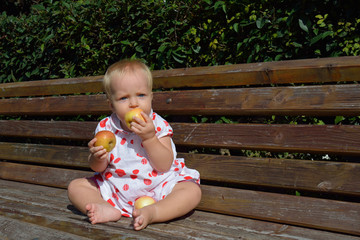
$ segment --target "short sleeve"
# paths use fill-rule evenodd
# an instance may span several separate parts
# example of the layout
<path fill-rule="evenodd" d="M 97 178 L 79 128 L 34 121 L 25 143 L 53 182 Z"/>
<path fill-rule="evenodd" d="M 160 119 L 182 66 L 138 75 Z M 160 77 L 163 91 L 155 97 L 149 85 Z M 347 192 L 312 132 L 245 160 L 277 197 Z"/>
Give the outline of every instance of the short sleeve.
<path fill-rule="evenodd" d="M 95 130 L 95 134 L 99 132 L 100 131 L 106 130 L 110 130 L 111 132 L 110 117 L 105 117 L 107 118 L 102 119 L 98 124 Z"/>
<path fill-rule="evenodd" d="M 159 115 L 153 112 L 152 117 L 155 127 L 156 136 L 159 138 L 167 136 L 172 137 L 173 135 L 173 130 L 169 123 Z"/>

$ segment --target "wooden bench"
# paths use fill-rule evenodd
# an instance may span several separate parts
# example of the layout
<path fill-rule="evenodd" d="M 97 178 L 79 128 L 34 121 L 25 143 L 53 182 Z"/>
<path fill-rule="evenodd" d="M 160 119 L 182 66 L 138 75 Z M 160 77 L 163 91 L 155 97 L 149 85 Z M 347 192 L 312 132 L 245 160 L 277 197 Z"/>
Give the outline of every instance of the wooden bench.
<path fill-rule="evenodd" d="M 154 93 L 153 109 L 170 121 L 175 133 L 173 138 L 177 146 L 180 157 L 184 157 L 188 166 L 199 170 L 201 174 L 203 195 L 200 205 L 186 217 L 165 223 L 151 225 L 139 233 L 131 229 L 131 219 L 123 218 L 117 223 L 91 225 L 86 218 L 71 205 L 67 198 L 66 187 L 72 179 L 93 174 L 87 164 L 88 149 L 87 142 L 92 138 L 97 122 L 93 118 L 111 113 L 101 86 L 102 76 L 0 84 L 0 236 L 11 239 L 48 239 L 116 239 L 120 238 L 179 239 L 360 239 L 360 125 L 352 124 L 351 116 L 359 121 L 360 111 L 360 72 L 360 57 L 339 57 L 333 58 L 313 59 L 154 71 L 154 89 L 163 89 Z M 335 124 L 335 116 L 349 116 L 343 124 Z M 287 124 L 290 118 L 299 124 Z M 302 121 L 313 118 L 314 124 Z M 330 156 L 331 160 L 321 159 Z"/>

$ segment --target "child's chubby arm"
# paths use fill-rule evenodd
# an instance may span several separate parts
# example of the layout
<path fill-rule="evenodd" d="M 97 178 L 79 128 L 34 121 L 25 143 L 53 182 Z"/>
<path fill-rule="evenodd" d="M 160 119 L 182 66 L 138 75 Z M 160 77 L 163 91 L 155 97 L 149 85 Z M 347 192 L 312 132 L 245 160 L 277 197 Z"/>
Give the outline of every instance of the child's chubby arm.
<path fill-rule="evenodd" d="M 96 172 L 102 172 L 107 168 L 108 164 L 108 154 L 106 150 L 101 146 L 95 147 L 96 138 L 93 138 L 88 144 L 90 154 L 88 158 L 89 164 L 92 170 Z"/>
<path fill-rule="evenodd" d="M 152 120 L 149 116 L 142 112 L 141 114 L 145 120 L 145 122 L 138 118 L 136 116 L 131 124 L 131 130 L 141 137 L 143 146 L 147 152 L 151 163 L 154 169 L 160 172 L 165 172 L 169 171 L 173 161 L 173 153 L 171 145 L 171 138 L 166 136 L 167 137 L 157 138 L 155 134 L 155 127 Z"/>

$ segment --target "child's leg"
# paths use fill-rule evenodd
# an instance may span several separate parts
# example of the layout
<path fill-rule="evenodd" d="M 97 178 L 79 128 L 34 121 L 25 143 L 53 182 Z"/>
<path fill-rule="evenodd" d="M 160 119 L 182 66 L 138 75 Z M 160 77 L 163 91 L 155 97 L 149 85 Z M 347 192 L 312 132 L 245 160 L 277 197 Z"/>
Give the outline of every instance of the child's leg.
<path fill-rule="evenodd" d="M 177 218 L 183 216 L 195 208 L 199 203 L 201 199 L 201 191 L 200 187 L 196 183 L 190 182 L 181 182 L 176 184 L 172 191 L 165 199 L 153 204 L 138 210 L 133 210 L 134 226 L 134 230 L 140 230 L 144 228 L 149 224 L 157 222 L 163 222 Z"/>
<path fill-rule="evenodd" d="M 119 220 L 121 217 L 121 212 L 103 199 L 101 196 L 100 192 L 95 183 L 90 179 L 83 178 L 81 179 L 76 179 L 71 182 L 68 187 L 68 195 L 69 199 L 75 207 L 88 216 L 91 223 L 93 224 Z"/>

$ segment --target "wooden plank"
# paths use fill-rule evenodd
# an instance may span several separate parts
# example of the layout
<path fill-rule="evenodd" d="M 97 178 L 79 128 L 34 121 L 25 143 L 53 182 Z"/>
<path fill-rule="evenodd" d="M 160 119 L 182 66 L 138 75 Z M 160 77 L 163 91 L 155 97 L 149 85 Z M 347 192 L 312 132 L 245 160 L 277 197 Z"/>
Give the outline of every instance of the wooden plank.
<path fill-rule="evenodd" d="M 360 67 L 360 57 L 339 57 L 337 58 L 327 58 L 309 59 L 269 62 L 242 64 L 228 65 L 205 67 L 197 67 L 185 69 L 174 69 L 154 72 L 154 84 L 155 88 L 205 87 L 221 87 L 251 85 L 274 84 L 326 82 L 351 81 L 359 81 Z"/>
<path fill-rule="evenodd" d="M 239 216 L 296 225 L 332 231 L 347 233 L 356 235 L 360 235 L 360 203 L 354 203 L 315 198 L 292 196 L 288 195 L 246 190 L 236 189 L 228 189 L 220 187 L 210 186 L 212 187 L 203 186 L 203 197 L 198 209 L 238 215 Z"/>
<path fill-rule="evenodd" d="M 87 238 L 72 234 L 63 231 L 55 230 L 50 228 L 39 226 L 35 224 L 23 222 L 24 221 L 4 217 L 0 215 L 0 237 L 4 239 L 46 239 L 69 240 L 89 240 L 92 238 Z"/>
<path fill-rule="evenodd" d="M 248 149 L 259 150 L 300 152 L 348 154 L 360 155 L 360 126 L 350 125 L 295 125 L 273 124 L 269 125 L 259 124 L 196 124 L 172 123 L 175 133 L 173 138 L 176 144 L 188 146 L 223 148 Z"/>
<path fill-rule="evenodd" d="M 21 120 L 0 120 L 0 136 L 14 137 L 43 138 L 57 139 L 72 140 L 76 140 L 89 141 L 93 138 L 96 127 L 99 122 L 92 122 L 70 121 L 43 121 Z"/>
<path fill-rule="evenodd" d="M 201 154 L 178 154 L 186 159 L 186 165 L 199 171 L 202 179 L 224 183 L 240 184 L 244 185 L 283 188 L 297 190 L 303 190 L 341 194 L 346 194 L 360 196 L 360 163 L 354 163 L 329 162 L 321 161 L 313 161 L 266 158 L 249 158 L 237 156 L 221 156 Z"/>
<path fill-rule="evenodd" d="M 83 77 L 75 78 L 59 79 L 45 80 L 31 81 L 10 83 L 6 83 L 0 84 L 0 97 L 5 97 L 42 96 L 55 95 L 68 94 L 93 93 L 104 92 L 102 84 L 103 76 L 93 76 L 89 77 Z"/>
<path fill-rule="evenodd" d="M 335 154 L 360 155 L 360 126 L 356 125 L 296 125 L 274 124 L 212 124 L 170 123 L 174 131 L 173 141 L 180 146 L 221 148 L 242 149 L 249 149 L 266 151 L 303 152 L 326 154 Z M 14 121 L 0 120 L 0 136 L 17 137 L 25 137 L 48 138 L 72 140 L 81 140 L 88 141 L 92 139 L 94 130 L 97 124 L 96 122 L 79 122 L 57 121 Z"/>
<path fill-rule="evenodd" d="M 199 170 L 202 180 L 244 185 L 283 188 L 297 190 L 318 191 L 339 194 L 344 194 L 360 196 L 360 163 L 350 163 L 319 161 L 313 161 L 282 159 L 258 158 L 249 158 L 238 156 L 225 156 L 201 154 L 178 153 L 178 157 L 185 158 L 187 167 Z M 0 143 L 0 159 L 7 160 L 40 164 L 48 164 L 64 166 L 88 168 L 88 164 L 87 159 L 89 152 L 87 147 L 83 147 L 44 145 L 12 143 Z"/>
<path fill-rule="evenodd" d="M 123 218 L 116 223 L 99 224 L 94 226 L 83 220 L 86 217 L 74 210 L 67 198 L 66 191 L 58 189 L 44 187 L 10 182 L 4 182 L 4 189 L 0 189 L 1 195 L 0 199 L 9 200 L 16 203 L 12 205 L 5 203 L 4 211 L 17 211 L 19 215 L 26 213 L 30 215 L 36 214 L 36 216 L 41 216 L 50 219 L 61 216 L 61 221 L 68 221 L 75 224 L 75 228 L 80 224 L 88 231 L 92 231 L 97 225 L 104 231 L 108 230 L 114 234 L 118 231 L 120 236 L 127 232 L 130 233 L 128 237 L 138 233 L 131 229 L 131 219 Z M 228 216 L 219 217 L 224 220 L 222 227 L 218 228 L 216 232 L 210 227 L 214 221 L 220 219 L 212 214 L 206 214 L 208 222 L 204 222 L 203 214 L 195 214 L 193 213 L 188 215 L 188 219 L 194 216 L 198 217 L 191 221 L 191 225 L 183 219 L 180 219 L 163 224 L 154 224 L 148 227 L 143 231 L 139 232 L 138 237 L 149 237 L 159 235 L 159 237 L 164 236 L 173 236 L 178 239 L 182 239 L 186 238 L 190 235 L 195 237 L 202 238 L 209 236 L 213 236 L 210 238 L 233 238 L 240 235 L 241 229 L 236 227 L 237 222 L 237 218 Z M 40 203 L 42 208 L 32 209 L 30 205 L 39 206 Z M 26 186 L 31 188 L 26 190 Z M 197 223 L 202 220 L 202 224 Z M 15 190 L 9 190 L 15 187 Z M 64 232 L 68 229 L 62 229 Z M 173 237 L 168 238 L 173 240 Z M 109 237 L 107 239 L 114 239 Z M 22 206 L 20 208 L 16 206 Z M 17 209 L 21 209 L 19 212 Z"/>
<path fill-rule="evenodd" d="M 349 84 L 347 85 L 327 85 L 313 86 L 291 87 L 278 87 L 274 88 L 270 87 L 248 88 L 224 89 L 202 90 L 158 92 L 154 97 L 153 104 L 156 112 L 177 115 L 185 115 L 189 114 L 194 115 L 259 115 L 312 115 L 316 116 L 325 115 L 359 115 L 360 111 L 360 84 Z"/>
<path fill-rule="evenodd" d="M 245 239 L 287 239 L 291 238 L 298 239 L 317 239 L 322 240 L 335 239 L 356 240 L 360 239 L 359 237 L 352 236 L 316 230 L 312 229 L 261 221 L 199 211 L 196 211 L 182 218 L 162 224 L 153 224 L 143 231 L 139 233 L 150 234 L 153 232 L 160 232 L 181 238 L 185 238 L 194 237 L 208 239 L 225 239 L 229 238 L 234 239 L 240 236 Z M 122 218 L 118 223 L 112 223 L 96 225 L 92 225 L 83 220 L 83 216 L 74 211 L 68 201 L 66 191 L 61 189 L 47 187 L 0 180 L 0 199 L 12 201 L 0 206 L 0 213 L 10 219 L 19 218 L 26 213 L 26 220 L 30 216 L 42 216 L 46 218 L 49 227 L 55 227 L 54 220 L 65 222 L 67 221 L 75 225 L 70 231 L 79 230 L 79 225 L 82 226 L 83 231 L 90 233 L 99 227 L 102 231 L 110 232 L 119 231 L 123 234 L 122 229 L 130 224 L 128 218 Z M 41 203 L 41 208 L 37 207 L 33 208 L 30 206 L 39 206 Z M 39 225 L 39 220 L 33 223 Z M 10 215 L 13 210 L 16 214 Z M 81 235 L 77 231 L 76 235 Z"/>
<path fill-rule="evenodd" d="M 93 176 L 93 172 L 87 171 L 82 171 L 69 169 L 55 168 L 39 166 L 31 165 L 25 165 L 6 162 L 0 162 L 0 179 L 4 179 L 22 182 L 42 185 L 54 187 L 67 188 L 70 181 L 76 178 L 87 177 Z"/>
<path fill-rule="evenodd" d="M 32 144 L 14 143 L 0 142 L 0 159 L 4 160 L 17 161 L 29 163 L 42 164 L 57 166 L 77 168 L 89 168 L 88 160 L 89 152 L 88 147 L 67 146 L 59 145 L 50 145 Z"/>
<path fill-rule="evenodd" d="M 201 210 L 252 218 L 314 228 L 351 234 L 360 235 L 360 203 L 355 203 L 313 198 L 263 192 L 221 187 L 210 186 L 202 185 L 203 195 L 201 202 L 197 208 Z M 3 163 L 1 169 L 8 169 L 7 171 L 1 170 L 0 177 L 11 180 L 31 182 L 44 185 L 55 186 L 54 181 L 60 187 L 67 187 L 66 179 L 60 179 L 60 174 L 68 173 L 74 177 L 89 176 L 88 172 L 80 171 L 56 169 L 41 169 L 41 167 L 27 167 L 27 171 L 33 176 L 31 180 L 26 179 L 24 180 L 23 173 L 17 164 Z M 68 181 L 72 178 L 73 177 L 68 177 Z M 20 174 L 13 175 L 15 172 Z M 6 172 L 12 172 L 7 175 Z M 39 176 L 46 172 L 43 176 Z"/>
<path fill-rule="evenodd" d="M 360 60 L 358 56 L 352 57 L 322 58 L 284 61 L 229 65 L 205 67 L 196 67 L 184 69 L 159 70 L 153 71 L 154 85 L 155 89 L 161 88 L 204 87 L 221 87 L 268 84 L 302 83 L 315 82 L 337 82 L 360 81 Z M 93 92 L 103 92 L 102 81 L 103 76 L 94 76 L 90 77 L 84 77 L 65 79 L 46 80 L 17 83 L 10 83 L 0 84 L 0 97 L 31 96 L 39 96 Z"/>
<path fill-rule="evenodd" d="M 130 223 L 123 226 L 119 224 L 115 226 L 109 224 L 110 226 L 102 224 L 92 225 L 86 221 L 86 220 L 82 215 L 81 217 L 74 215 L 72 217 L 70 213 L 65 214 L 60 211 L 51 212 L 49 209 L 39 209 L 39 206 L 26 205 L 26 204 L 19 208 L 16 208 L 19 204 L 7 201 L 2 201 L 0 209 L 1 214 L 14 219 L 26 221 L 26 222 L 42 226 L 66 233 L 68 233 L 92 239 L 151 239 L 155 240 L 160 239 L 169 239 L 173 236 L 159 231 L 146 231 L 136 232 L 130 227 Z M 175 237 L 174 239 L 185 239 L 183 238 Z"/>
<path fill-rule="evenodd" d="M 99 114 L 99 115 L 111 113 L 111 110 L 104 94 L 98 95 L 90 95 L 68 96 L 49 97 L 29 98 L 0 99 L 1 110 L 0 108 L 0 114 L 9 115 L 55 115 L 59 116 L 68 115 L 84 115 Z"/>
<path fill-rule="evenodd" d="M 155 111 L 161 114 L 186 115 L 195 115 L 199 114 L 208 115 L 352 115 L 357 116 L 360 112 L 360 84 L 347 84 L 345 85 L 327 85 L 295 87 L 276 87 L 223 89 L 155 92 L 153 103 Z M 102 114 L 110 114 L 110 109 L 105 96 L 101 94 L 99 95 L 89 95 L 29 98 L 0 99 L 0 114 L 7 115 L 75 115 Z"/>

